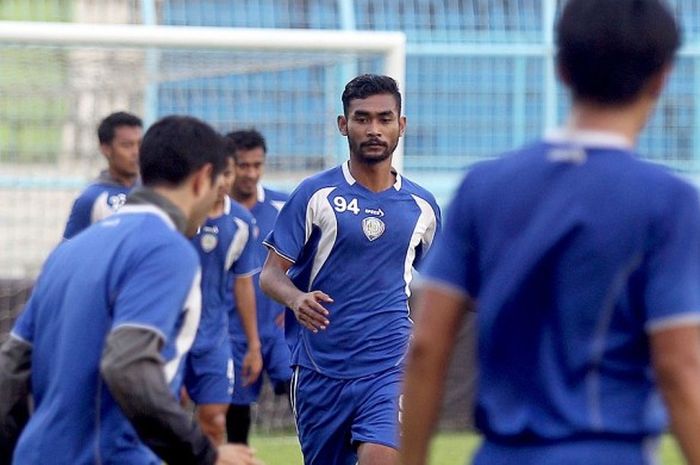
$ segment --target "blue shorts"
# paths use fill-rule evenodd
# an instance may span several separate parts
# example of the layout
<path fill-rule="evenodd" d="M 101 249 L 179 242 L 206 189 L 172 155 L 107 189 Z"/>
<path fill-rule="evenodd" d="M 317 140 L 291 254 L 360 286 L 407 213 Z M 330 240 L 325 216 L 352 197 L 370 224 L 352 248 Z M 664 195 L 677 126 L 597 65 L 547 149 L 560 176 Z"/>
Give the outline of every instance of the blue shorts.
<path fill-rule="evenodd" d="M 397 367 L 365 377 L 349 379 L 339 379 L 327 377 L 316 372 L 302 367 L 296 367 L 292 380 L 291 399 L 305 465 L 355 465 L 357 461 L 357 448 L 360 443 L 369 443 L 382 445 L 398 449 L 399 433 L 399 399 L 402 375 L 401 367 Z"/>
<path fill-rule="evenodd" d="M 219 344 L 202 351 L 190 351 L 186 360 L 184 375 L 184 384 L 191 399 L 196 405 L 209 404 L 228 404 L 234 385 L 234 368 L 229 349 L 225 344 Z"/>
<path fill-rule="evenodd" d="M 562 465 L 652 465 L 658 463 L 657 452 L 659 442 L 657 438 L 650 438 L 646 440 L 632 441 L 600 439 L 584 439 L 564 441 L 533 445 L 518 445 L 495 443 L 486 439 L 476 453 L 473 465 Z"/>
<path fill-rule="evenodd" d="M 286 384 L 290 382 L 292 375 L 290 364 L 290 351 L 281 332 L 278 337 L 266 337 L 261 340 L 263 364 L 263 372 L 267 373 L 273 385 Z M 257 400 L 261 391 L 263 380 L 262 374 L 253 385 L 243 386 L 245 380 L 241 372 L 243 359 L 247 350 L 247 342 L 238 340 L 231 340 L 231 351 L 234 362 L 235 376 L 235 383 L 230 403 L 236 405 L 249 405 Z"/>

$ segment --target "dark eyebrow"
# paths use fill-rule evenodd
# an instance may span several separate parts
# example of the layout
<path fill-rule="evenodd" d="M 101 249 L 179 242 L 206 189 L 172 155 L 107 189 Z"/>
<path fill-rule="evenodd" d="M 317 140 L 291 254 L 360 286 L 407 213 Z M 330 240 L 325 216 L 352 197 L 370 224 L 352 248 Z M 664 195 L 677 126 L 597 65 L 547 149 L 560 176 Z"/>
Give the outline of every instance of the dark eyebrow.
<path fill-rule="evenodd" d="M 370 112 L 362 110 L 357 110 L 352 113 L 356 116 L 368 116 L 372 115 L 372 112 Z M 380 112 L 376 114 L 380 117 L 391 116 L 395 115 L 393 114 L 395 113 L 391 110 Z"/>

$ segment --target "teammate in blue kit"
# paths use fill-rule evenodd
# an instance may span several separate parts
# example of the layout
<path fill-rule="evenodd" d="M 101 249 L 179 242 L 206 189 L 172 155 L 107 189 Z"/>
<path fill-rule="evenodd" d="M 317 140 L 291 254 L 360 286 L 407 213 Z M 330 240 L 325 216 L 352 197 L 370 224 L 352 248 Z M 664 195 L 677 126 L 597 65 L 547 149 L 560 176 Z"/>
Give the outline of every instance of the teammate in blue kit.
<path fill-rule="evenodd" d="M 512 464 L 525 465 L 640 465 L 656 463 L 655 446 L 667 427 L 663 399 L 674 431 L 689 464 L 700 464 L 700 215 L 696 190 L 660 166 L 639 160 L 633 148 L 663 89 L 680 42 L 678 28 L 668 7 L 659 0 L 568 0 L 557 27 L 557 62 L 559 75 L 570 91 L 574 105 L 565 128 L 540 141 L 473 168 L 463 181 L 448 212 L 445 233 L 423 269 L 428 284 L 421 295 L 405 383 L 402 452 L 402 465 L 425 465 L 430 433 L 436 419 L 449 356 L 465 310 L 477 309 L 479 376 L 475 412 L 476 423 L 485 438 L 473 462 L 478 465 Z"/>
<path fill-rule="evenodd" d="M 288 197 L 286 194 L 263 187 L 259 182 L 263 174 L 267 148 L 264 137 L 257 130 L 242 130 L 229 133 L 226 137 L 235 145 L 235 178 L 231 192 L 233 198 L 250 211 L 255 218 L 259 233 L 256 239 L 256 249 L 262 264 L 267 254 L 267 249 L 263 246 L 262 241 L 272 229 L 280 210 Z M 268 375 L 277 394 L 287 393 L 291 374 L 289 349 L 285 341 L 283 327 L 285 308 L 265 295 L 259 287 L 259 276 L 254 276 L 257 318 L 263 356 L 263 368 Z M 250 405 L 258 399 L 262 385 L 262 376 L 255 383 L 247 383 L 246 377 L 239 370 L 248 346 L 235 305 L 230 315 L 229 331 L 236 372 L 236 383 L 227 416 L 227 436 L 229 442 L 247 444 L 251 420 Z"/>
<path fill-rule="evenodd" d="M 144 186 L 132 192 L 119 212 L 60 245 L 47 260 L 30 299 L 0 351 L 0 463 L 69 465 L 105 464 L 156 465 L 164 461 L 170 464 L 254 464 L 250 449 L 223 445 L 217 450 L 180 407 L 176 398 L 182 382 L 182 360 L 193 342 L 200 319 L 200 271 L 197 254 L 183 235 L 193 236 L 213 204 L 225 163 L 223 139 L 205 123 L 189 117 L 167 117 L 154 124 L 146 133 L 140 153 L 140 169 Z M 27 404 L 30 393 L 35 409 L 27 423 Z"/>
<path fill-rule="evenodd" d="M 107 161 L 108 169 L 104 170 L 95 181 L 86 188 L 74 202 L 64 233 L 64 239 L 69 239 L 88 227 L 89 225 L 110 215 L 124 204 L 127 195 L 137 181 L 139 173 L 138 167 L 139 163 L 138 156 L 142 135 L 142 120 L 136 116 L 125 112 L 117 112 L 111 114 L 102 120 L 97 131 L 101 152 Z"/>
<path fill-rule="evenodd" d="M 261 261 L 257 252 L 257 231 L 254 218 L 246 209 L 228 196 L 234 177 L 233 145 L 226 139 L 227 163 L 215 202 L 206 221 L 192 241 L 199 255 L 202 268 L 202 315 L 196 338 L 186 362 L 185 386 L 190 397 L 197 406 L 197 416 L 204 431 L 216 445 L 224 443 L 226 427 L 226 416 L 234 386 L 234 361 L 231 355 L 228 334 L 229 309 L 233 294 L 238 303 L 237 314 L 243 323 L 241 331 L 244 342 L 251 341 L 250 348 L 235 363 L 240 364 L 239 375 L 253 381 L 259 377 L 262 363 L 256 317 L 253 278 L 260 270 Z"/>
<path fill-rule="evenodd" d="M 340 131 L 348 140 L 351 159 L 340 166 L 314 176 L 302 182 L 283 207 L 273 230 L 264 243 L 271 249 L 261 275 L 261 286 L 266 293 L 289 308 L 286 331 L 293 333 L 292 362 L 294 368 L 291 399 L 306 465 L 383 465 L 396 463 L 398 452 L 399 392 L 403 362 L 411 329 L 408 300 L 413 267 L 419 263 L 430 247 L 440 227 L 440 213 L 432 195 L 391 168 L 392 155 L 404 131 L 406 120 L 401 114 L 401 97 L 395 81 L 387 76 L 362 75 L 347 83 L 342 98 L 345 113 L 337 118 Z"/>

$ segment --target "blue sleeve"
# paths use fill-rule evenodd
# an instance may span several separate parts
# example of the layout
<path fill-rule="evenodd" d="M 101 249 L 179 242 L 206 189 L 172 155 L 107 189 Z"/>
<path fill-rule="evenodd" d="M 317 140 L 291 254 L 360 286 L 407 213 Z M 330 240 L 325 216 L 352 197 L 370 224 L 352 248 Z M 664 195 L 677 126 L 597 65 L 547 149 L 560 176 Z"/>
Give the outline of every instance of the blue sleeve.
<path fill-rule="evenodd" d="M 185 308 L 185 303 L 201 306 L 200 281 L 201 274 L 196 253 L 188 243 L 162 243 L 144 255 L 138 254 L 138 259 L 133 260 L 132 269 L 118 290 L 113 309 L 113 317 L 112 330 L 125 326 L 141 327 L 150 329 L 160 334 L 166 341 L 173 332 L 178 320 Z M 188 302 L 195 292 L 197 301 Z"/>
<path fill-rule="evenodd" d="M 30 344 L 33 344 L 35 327 L 35 319 L 36 293 L 32 293 L 32 295 L 26 304 L 23 311 L 21 312 L 16 321 L 11 332 L 13 336 Z"/>
<path fill-rule="evenodd" d="M 260 258 L 256 251 L 257 243 L 257 237 L 259 231 L 254 218 L 252 216 L 249 218 L 243 218 L 247 226 L 248 232 L 246 240 L 239 257 L 233 264 L 230 271 L 236 276 L 248 276 L 254 274 L 259 271 L 261 267 Z"/>
<path fill-rule="evenodd" d="M 478 260 L 475 235 L 472 229 L 472 215 L 469 203 L 473 196 L 469 191 L 469 184 L 465 178 L 458 190 L 447 211 L 445 225 L 441 235 L 435 242 L 433 249 L 427 258 L 421 270 L 424 279 L 453 289 L 463 294 L 476 297 L 479 285 Z"/>
<path fill-rule="evenodd" d="M 307 223 L 307 212 L 309 201 L 309 196 L 307 191 L 302 183 L 291 195 L 280 211 L 272 230 L 263 242 L 263 244 L 291 262 L 296 262 L 300 255 L 308 238 L 311 233 L 311 225 Z"/>
<path fill-rule="evenodd" d="M 682 189 L 670 196 L 662 217 L 658 219 L 652 227 L 653 239 L 644 264 L 645 280 L 645 325 L 648 331 L 686 323 L 700 323 L 700 210 L 697 194 L 691 186 L 681 184 Z"/>
<path fill-rule="evenodd" d="M 63 236 L 64 239 L 70 239 L 91 225 L 91 215 L 94 199 L 85 192 L 83 192 L 75 201 L 72 207 L 70 214 Z"/>

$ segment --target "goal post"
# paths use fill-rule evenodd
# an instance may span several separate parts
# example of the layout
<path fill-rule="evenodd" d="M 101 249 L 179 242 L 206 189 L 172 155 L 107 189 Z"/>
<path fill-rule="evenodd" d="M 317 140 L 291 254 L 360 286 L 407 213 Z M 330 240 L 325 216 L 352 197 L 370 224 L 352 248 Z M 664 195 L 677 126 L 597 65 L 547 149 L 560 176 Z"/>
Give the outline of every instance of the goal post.
<path fill-rule="evenodd" d="M 402 32 L 235 28 L 0 21 L 0 163 L 0 278 L 34 278 L 50 249 L 59 242 L 70 206 L 80 189 L 106 165 L 99 152 L 95 128 L 102 118 L 113 111 L 126 110 L 142 116 L 147 123 L 166 114 L 188 114 L 202 118 L 222 132 L 251 127 L 259 129 L 268 140 L 268 181 L 279 188 L 290 189 L 307 174 L 335 165 L 347 156 L 347 145 L 337 131 L 335 118 L 340 110 L 341 87 L 356 73 L 367 72 L 384 73 L 396 79 L 405 99 L 406 39 Z M 402 171 L 403 147 L 401 143 L 395 154 L 395 167 Z"/>

